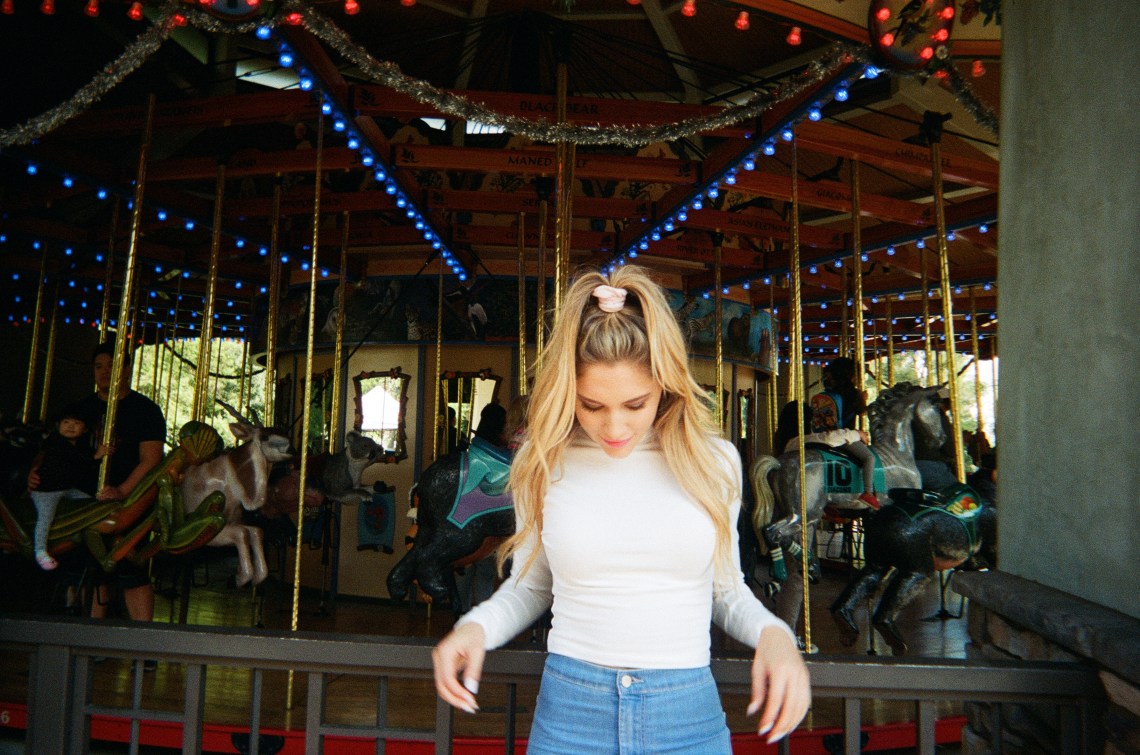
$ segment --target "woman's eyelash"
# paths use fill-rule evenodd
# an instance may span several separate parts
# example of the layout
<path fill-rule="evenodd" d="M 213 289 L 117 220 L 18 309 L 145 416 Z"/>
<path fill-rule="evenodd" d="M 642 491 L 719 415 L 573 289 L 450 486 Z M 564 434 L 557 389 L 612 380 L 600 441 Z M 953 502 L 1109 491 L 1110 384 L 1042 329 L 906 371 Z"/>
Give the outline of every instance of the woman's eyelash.
<path fill-rule="evenodd" d="M 593 406 L 583 403 L 582 408 L 588 412 L 596 412 L 603 408 L 602 406 Z M 635 405 L 628 405 L 625 407 L 629 410 L 636 411 L 645 408 L 646 404 L 643 402 Z"/>

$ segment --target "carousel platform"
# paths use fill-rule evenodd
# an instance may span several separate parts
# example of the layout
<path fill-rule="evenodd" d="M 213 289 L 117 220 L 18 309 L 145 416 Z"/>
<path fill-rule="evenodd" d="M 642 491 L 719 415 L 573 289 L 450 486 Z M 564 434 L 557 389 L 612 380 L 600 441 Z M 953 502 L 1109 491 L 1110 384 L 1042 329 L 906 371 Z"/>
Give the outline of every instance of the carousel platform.
<path fill-rule="evenodd" d="M 304 592 L 300 600 L 299 627 L 302 631 L 377 635 L 416 638 L 418 643 L 440 637 L 452 626 L 451 612 L 426 606 Z M 221 627 L 288 629 L 292 614 L 292 590 L 272 577 L 256 591 L 226 587 L 230 566 L 223 557 L 199 568 L 187 602 L 188 624 Z M 93 697 L 109 708 L 131 705 L 137 699 L 150 709 L 177 709 L 183 698 L 185 668 L 175 663 L 162 663 L 147 671 L 138 660 L 112 657 L 92 665 Z M 240 669 L 211 669 L 206 681 L 202 752 L 248 752 L 252 675 Z M 966 629 L 957 596 L 947 593 L 950 611 L 943 611 L 937 581 L 902 612 L 900 625 L 910 642 L 912 657 L 959 659 L 965 657 Z M 261 683 L 260 752 L 303 753 L 305 746 L 305 692 L 303 684 L 288 707 L 286 672 L 266 672 Z M 135 722 L 115 715 L 94 715 L 91 720 L 92 749 L 97 752 L 123 752 L 135 724 L 141 752 L 163 753 L 180 749 L 182 724 L 161 717 Z M 915 744 L 915 705 L 904 701 L 865 700 L 860 704 L 864 752 L 913 752 Z M 505 752 L 506 693 L 486 689 L 481 697 L 483 708 L 478 716 L 456 715 L 452 752 L 462 755 Z M 826 608 L 846 583 L 847 572 L 825 568 L 821 582 L 812 587 L 812 639 L 824 655 L 891 655 L 890 648 L 863 635 L 852 649 L 843 647 Z M 27 723 L 28 656 L 0 649 L 0 754 L 5 743 L 19 742 Z M 346 674 L 329 682 L 325 706 L 332 720 L 345 727 L 375 724 L 376 687 L 363 678 Z M 837 699 L 818 699 L 804 724 L 790 738 L 791 753 L 842 752 L 843 703 Z M 413 728 L 430 724 L 435 714 L 435 694 L 428 679 L 406 679 L 387 691 L 391 725 Z M 32 567 L 7 579 L 4 614 L 61 611 L 53 604 L 60 598 L 49 576 Z M 723 695 L 736 755 L 778 752 L 754 734 L 754 720 L 743 716 L 747 701 L 743 695 Z M 937 702 L 935 733 L 940 752 L 956 752 L 964 717 L 960 702 Z M 525 739 L 536 685 L 518 685 L 514 752 L 525 753 Z M 176 624 L 183 602 L 180 592 L 160 582 L 156 594 L 155 622 Z M 376 742 L 348 735 L 323 736 L 325 753 L 376 753 Z M 747 658 L 747 649 L 714 629 L 713 652 L 716 657 Z M 383 752 L 398 755 L 417 755 L 434 751 L 430 742 L 390 740 Z M 515 642 L 521 647 L 540 648 L 525 636 Z"/>

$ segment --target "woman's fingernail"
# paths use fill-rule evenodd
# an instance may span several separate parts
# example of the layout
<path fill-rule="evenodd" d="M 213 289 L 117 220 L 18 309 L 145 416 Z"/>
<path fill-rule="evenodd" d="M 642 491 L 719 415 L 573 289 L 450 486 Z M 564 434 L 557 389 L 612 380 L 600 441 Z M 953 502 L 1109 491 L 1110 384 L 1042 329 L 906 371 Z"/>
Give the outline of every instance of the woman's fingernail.
<path fill-rule="evenodd" d="M 472 714 L 476 714 L 476 708 L 470 705 L 465 705 L 461 708 L 466 712 Z"/>
<path fill-rule="evenodd" d="M 767 744 L 772 744 L 778 741 L 784 737 L 784 734 L 774 732 L 769 736 L 767 740 Z"/>
<path fill-rule="evenodd" d="M 473 695 L 477 695 L 479 688 L 479 680 L 472 678 L 465 678 L 463 681 L 463 686 Z"/>
<path fill-rule="evenodd" d="M 763 735 L 769 732 L 774 724 L 768 723 L 760 728 L 758 732 L 759 735 Z"/>
<path fill-rule="evenodd" d="M 746 711 L 746 715 L 750 716 L 754 714 L 759 710 L 760 706 L 760 701 L 753 701 L 748 707 Z"/>

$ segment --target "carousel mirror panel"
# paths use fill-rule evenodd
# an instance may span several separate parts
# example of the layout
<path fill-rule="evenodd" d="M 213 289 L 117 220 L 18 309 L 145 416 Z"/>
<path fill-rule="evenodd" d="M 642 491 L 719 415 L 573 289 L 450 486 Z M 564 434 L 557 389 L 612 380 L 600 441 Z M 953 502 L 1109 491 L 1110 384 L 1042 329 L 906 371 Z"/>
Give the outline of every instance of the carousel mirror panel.
<path fill-rule="evenodd" d="M 361 372 L 353 378 L 355 389 L 355 410 L 354 429 L 376 441 L 384 450 L 384 462 L 392 463 L 407 458 L 406 441 L 406 415 L 407 393 L 411 375 L 403 373 L 399 366 L 386 371 L 369 371 Z"/>
<path fill-rule="evenodd" d="M 498 391 L 502 378 L 491 373 L 490 367 L 476 372 L 444 372 L 441 379 L 440 392 L 440 406 L 437 419 L 441 424 L 441 431 L 437 435 L 436 457 L 441 456 L 466 446 L 477 428 L 483 407 L 498 402 Z"/>

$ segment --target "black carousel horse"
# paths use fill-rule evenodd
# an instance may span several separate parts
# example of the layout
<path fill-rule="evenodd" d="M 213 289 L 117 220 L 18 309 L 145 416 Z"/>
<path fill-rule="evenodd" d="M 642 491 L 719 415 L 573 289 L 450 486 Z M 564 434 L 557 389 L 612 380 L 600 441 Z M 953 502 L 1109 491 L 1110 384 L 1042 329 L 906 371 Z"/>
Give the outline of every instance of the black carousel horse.
<path fill-rule="evenodd" d="M 416 518 L 417 529 L 413 545 L 388 574 L 387 587 L 391 597 L 400 601 L 407 595 L 414 580 L 435 604 L 449 601 L 453 608 L 461 607 L 455 577 L 455 569 L 480 559 L 514 532 L 514 513 L 510 495 L 506 491 L 511 456 L 509 452 L 475 436 L 467 449 L 441 457 L 422 473 L 415 489 L 419 501 Z"/>
<path fill-rule="evenodd" d="M 865 532 L 863 544 L 865 564 L 829 608 L 839 629 L 842 645 L 852 646 L 860 632 L 854 616 L 857 606 L 890 579 L 871 617 L 871 623 L 897 655 L 907 654 L 908 646 L 895 621 L 901 609 L 915 597 L 937 571 L 959 568 L 983 568 L 996 566 L 996 509 L 968 485 L 953 485 L 938 493 L 916 489 L 892 489 L 890 493 L 893 504 L 863 518 Z"/>
<path fill-rule="evenodd" d="M 773 575 L 778 583 L 787 578 L 774 567 L 784 568 L 783 551 L 794 556 L 800 551 L 801 527 L 807 526 L 810 540 L 826 506 L 847 510 L 867 510 L 867 506 L 856 497 L 863 491 L 861 469 L 856 461 L 842 457 L 833 449 L 812 444 L 805 447 L 805 484 L 806 522 L 800 521 L 799 453 L 793 450 L 778 457 L 760 455 L 748 470 L 757 502 L 752 523 L 759 537 L 763 537 L 773 555 Z M 875 490 L 907 489 L 921 487 L 921 481 L 914 455 L 917 440 L 925 436 L 933 447 L 940 447 L 945 441 L 943 420 L 938 389 L 916 386 L 903 382 L 882 392 L 869 408 L 874 450 L 876 457 Z M 777 590 L 777 616 L 794 626 L 801 612 L 803 596 L 799 580 L 786 579 L 789 589 Z M 890 497 L 881 497 L 884 506 L 889 505 Z"/>

